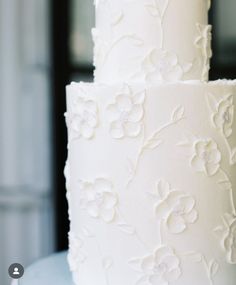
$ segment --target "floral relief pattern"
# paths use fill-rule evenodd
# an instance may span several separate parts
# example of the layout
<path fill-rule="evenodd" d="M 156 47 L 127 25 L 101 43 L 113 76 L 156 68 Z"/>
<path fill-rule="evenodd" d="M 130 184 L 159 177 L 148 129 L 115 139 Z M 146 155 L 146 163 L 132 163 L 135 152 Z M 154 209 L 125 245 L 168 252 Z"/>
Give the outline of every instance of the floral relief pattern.
<path fill-rule="evenodd" d="M 156 191 L 153 193 L 156 197 L 158 202 L 156 203 L 154 208 L 156 217 L 163 220 L 166 226 L 170 233 L 174 234 L 178 234 L 183 232 L 187 229 L 188 225 L 196 222 L 198 218 L 198 214 L 195 208 L 196 204 L 195 199 L 189 195 L 179 191 L 172 190 L 170 186 L 167 182 L 163 181 L 159 181 L 156 186 Z"/>
<path fill-rule="evenodd" d="M 191 161 L 191 164 L 194 169 L 198 172 L 202 172 L 206 174 L 208 176 L 212 176 L 216 174 L 220 168 L 221 157 L 221 153 L 218 148 L 217 144 L 211 139 L 207 139 L 203 140 L 200 140 L 194 143 L 194 155 Z"/>
<path fill-rule="evenodd" d="M 236 264 L 236 220 L 234 217 L 234 219 L 227 229 L 227 233 L 224 239 L 224 247 L 227 253 L 227 259 L 229 263 Z"/>
<path fill-rule="evenodd" d="M 145 91 L 140 92 L 138 93 L 134 93 L 129 86 L 124 86 L 122 91 L 118 93 L 116 97 L 115 102 L 107 107 L 108 118 L 110 122 L 110 132 L 111 136 L 115 139 L 120 139 L 126 137 L 137 137 L 140 133 L 142 129 L 142 121 L 144 114 L 144 109 L 143 105 L 145 98 Z"/>
<path fill-rule="evenodd" d="M 116 215 L 116 207 L 118 203 L 118 198 L 117 194 L 113 190 L 113 186 L 110 181 L 103 178 L 99 178 L 92 182 L 88 182 L 80 181 L 79 186 L 81 192 L 81 196 L 80 203 L 82 209 L 86 210 L 89 215 L 94 218 L 102 219 L 105 223 L 111 223 L 115 219 Z"/>
<path fill-rule="evenodd" d="M 195 45 L 199 50 L 200 48 L 203 58 L 203 63 L 202 76 L 202 80 L 207 80 L 208 76 L 208 72 L 210 68 L 210 58 L 212 57 L 212 53 L 211 44 L 212 37 L 211 33 L 212 27 L 211 25 L 203 25 L 198 23 L 196 24 L 197 32 L 197 36 L 195 40 Z"/>
<path fill-rule="evenodd" d="M 212 27 L 211 25 L 203 25 L 198 23 L 197 26 L 198 35 L 195 41 L 195 45 L 202 50 L 203 55 L 207 58 L 213 57 L 212 56 L 211 41 L 212 37 L 211 33 Z"/>
<path fill-rule="evenodd" d="M 230 95 L 220 101 L 217 106 L 217 110 L 215 114 L 213 116 L 213 122 L 215 127 L 220 130 L 223 135 L 227 138 L 232 134 L 232 128 L 234 117 L 234 110 L 233 97 L 234 96 Z"/>
<path fill-rule="evenodd" d="M 226 213 L 223 217 L 223 225 L 216 228 L 214 232 L 218 233 L 222 241 L 222 247 L 224 250 L 226 254 L 226 259 L 228 263 L 232 264 L 236 264 L 236 216 Z"/>
<path fill-rule="evenodd" d="M 70 113 L 65 115 L 68 128 L 69 137 L 69 141 L 80 138 L 90 139 L 94 137 L 96 127 L 98 126 L 98 112 L 97 105 L 95 101 L 83 98 L 84 97 L 75 96 L 71 105 L 71 111 Z"/>
<path fill-rule="evenodd" d="M 78 270 L 79 267 L 86 259 L 85 253 L 83 251 L 83 240 L 75 235 L 73 232 L 70 232 L 69 235 L 69 246 L 68 261 L 70 268 L 71 271 L 75 271 Z"/>
<path fill-rule="evenodd" d="M 140 279 L 135 284 L 161 285 L 165 285 L 170 284 L 179 279 L 182 273 L 180 266 L 180 261 L 176 254 L 174 253 L 173 249 L 167 246 L 161 246 L 154 251 L 151 255 L 146 256 L 143 258 L 134 259 L 129 261 L 129 265 L 135 270 L 141 274 Z"/>
<path fill-rule="evenodd" d="M 184 73 L 182 68 L 181 67 L 178 62 L 178 59 L 176 55 L 170 52 L 156 49 L 153 49 L 145 58 L 142 63 L 142 69 L 144 72 L 146 81 L 149 82 L 157 80 L 162 81 L 176 81 L 180 80 L 183 76 Z"/>
<path fill-rule="evenodd" d="M 233 132 L 234 114 L 234 107 L 235 109 L 234 100 L 234 95 L 232 94 L 227 94 L 223 96 L 220 97 L 220 99 L 217 99 L 217 95 L 212 93 L 207 93 L 207 96 L 206 96 L 209 109 L 211 122 L 214 128 L 216 128 L 221 134 L 224 139 L 225 143 L 226 146 L 229 153 L 229 161 L 230 165 L 234 165 L 236 162 L 236 147 L 232 148 L 229 142 L 229 138 L 230 138 Z"/>
<path fill-rule="evenodd" d="M 184 119 L 185 111 L 185 110 L 184 106 L 180 105 L 175 107 L 171 115 L 170 121 L 163 125 L 152 133 L 150 136 L 146 137 L 145 135 L 145 131 L 144 129 L 143 141 L 138 152 L 137 158 L 134 162 L 128 159 L 127 158 L 128 164 L 128 171 L 130 174 L 130 176 L 126 187 L 128 187 L 133 180 L 136 174 L 141 158 L 145 151 L 149 150 L 153 150 L 160 146 L 162 144 L 161 133 L 171 127 L 175 125 Z"/>

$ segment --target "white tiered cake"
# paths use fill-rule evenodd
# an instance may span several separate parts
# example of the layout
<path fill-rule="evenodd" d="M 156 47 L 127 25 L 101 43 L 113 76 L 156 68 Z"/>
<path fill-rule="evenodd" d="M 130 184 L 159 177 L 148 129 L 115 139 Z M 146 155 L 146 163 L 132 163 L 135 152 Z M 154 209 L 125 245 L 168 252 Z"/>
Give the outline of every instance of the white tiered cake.
<path fill-rule="evenodd" d="M 235 98 L 236 92 L 236 81 L 223 81 L 207 82 L 211 49 L 211 27 L 207 22 L 210 0 L 96 0 L 96 27 L 93 31 L 95 46 L 95 84 L 72 83 L 67 89 L 68 159 L 65 171 L 67 183 L 71 230 L 69 236 L 70 249 L 68 258 L 75 285 L 235 285 L 236 275 L 236 185 L 236 136 Z"/>

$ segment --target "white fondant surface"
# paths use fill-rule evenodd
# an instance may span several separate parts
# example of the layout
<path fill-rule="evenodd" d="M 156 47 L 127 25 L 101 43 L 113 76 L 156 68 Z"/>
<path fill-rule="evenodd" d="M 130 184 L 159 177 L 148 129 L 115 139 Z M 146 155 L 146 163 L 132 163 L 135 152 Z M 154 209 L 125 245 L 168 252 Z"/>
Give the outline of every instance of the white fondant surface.
<path fill-rule="evenodd" d="M 105 83 L 113 83 L 126 81 L 131 82 L 144 82 L 155 83 L 158 81 L 168 81 L 189 80 L 193 79 L 204 80 L 208 80 L 209 60 L 211 56 L 211 28 L 208 24 L 208 0 L 202 0 L 104 0 L 99 0 L 96 5 L 96 27 L 92 31 L 95 44 L 94 55 L 94 63 L 96 68 L 95 75 L 95 81 Z"/>
<path fill-rule="evenodd" d="M 101 285 L 190 285 L 235 285 L 236 275 L 236 189 L 236 140 L 235 125 L 236 81 L 219 81 L 207 83 L 196 82 L 182 82 L 156 85 L 132 84 L 118 84 L 114 85 L 74 83 L 67 87 L 67 112 L 66 117 L 68 128 L 68 159 L 65 171 L 67 184 L 71 224 L 69 262 L 76 285 L 90 285 L 95 283 Z"/>

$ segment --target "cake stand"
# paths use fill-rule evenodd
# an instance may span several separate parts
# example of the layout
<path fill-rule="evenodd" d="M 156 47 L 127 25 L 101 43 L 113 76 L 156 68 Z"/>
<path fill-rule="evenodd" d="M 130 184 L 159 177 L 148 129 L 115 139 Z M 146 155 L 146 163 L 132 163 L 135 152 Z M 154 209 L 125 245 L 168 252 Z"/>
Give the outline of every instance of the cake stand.
<path fill-rule="evenodd" d="M 63 252 L 54 254 L 47 258 L 40 260 L 32 265 L 26 269 L 23 277 L 19 280 L 18 285 L 55 285 L 53 284 L 60 285 L 73 285 L 72 279 L 67 262 L 67 252 Z"/>

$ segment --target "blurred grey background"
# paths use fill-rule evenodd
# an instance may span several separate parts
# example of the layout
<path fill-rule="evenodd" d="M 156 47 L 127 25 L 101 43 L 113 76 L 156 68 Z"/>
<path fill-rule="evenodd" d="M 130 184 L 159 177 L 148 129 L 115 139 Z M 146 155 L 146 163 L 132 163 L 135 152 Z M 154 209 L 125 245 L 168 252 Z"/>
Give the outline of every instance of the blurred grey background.
<path fill-rule="evenodd" d="M 26 266 L 38 259 L 60 250 L 67 249 L 67 239 L 68 223 L 63 170 L 66 157 L 66 132 L 63 113 L 65 112 L 65 85 L 72 80 L 91 81 L 93 69 L 92 64 L 92 42 L 90 34 L 91 28 L 94 24 L 94 15 L 93 0 L 0 0 L 0 285 L 10 285 L 10 280 L 6 271 L 11 263 L 18 262 Z M 236 78 L 236 0 L 213 0 L 210 17 L 210 21 L 214 28 L 213 46 L 214 56 L 212 62 L 211 79 L 224 78 Z"/>

